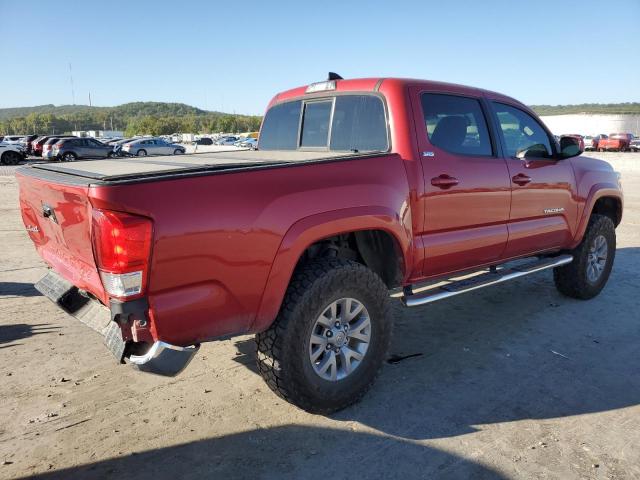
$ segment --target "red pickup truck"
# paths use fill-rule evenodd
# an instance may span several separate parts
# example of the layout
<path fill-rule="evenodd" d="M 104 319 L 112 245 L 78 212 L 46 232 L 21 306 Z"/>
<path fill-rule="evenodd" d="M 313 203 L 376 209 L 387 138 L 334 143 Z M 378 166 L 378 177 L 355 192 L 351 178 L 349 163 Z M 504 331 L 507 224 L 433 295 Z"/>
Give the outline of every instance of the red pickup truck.
<path fill-rule="evenodd" d="M 633 139 L 633 135 L 630 133 L 612 133 L 606 138 L 601 139 L 598 143 L 597 149 L 602 152 L 607 151 L 618 151 L 620 152 L 629 151 L 631 142 Z"/>
<path fill-rule="evenodd" d="M 392 330 L 389 291 L 397 288 L 408 307 L 425 304 L 551 268 L 560 293 L 585 300 L 599 294 L 608 279 L 616 251 L 615 227 L 621 222 L 623 199 L 618 175 L 607 162 L 582 157 L 576 138 L 566 137 L 557 141 L 531 110 L 512 98 L 485 90 L 438 82 L 390 78 L 344 79 L 332 74 L 329 80 L 278 93 L 269 104 L 262 124 L 258 151 L 241 150 L 193 155 L 33 165 L 18 170 L 21 212 L 28 233 L 51 270 L 35 287 L 71 314 L 101 333 L 119 362 L 127 362 L 145 371 L 174 376 L 190 361 L 201 343 L 249 333 L 256 333 L 258 369 L 270 387 L 285 400 L 312 412 L 333 412 L 358 400 L 372 383 L 387 354 Z"/>

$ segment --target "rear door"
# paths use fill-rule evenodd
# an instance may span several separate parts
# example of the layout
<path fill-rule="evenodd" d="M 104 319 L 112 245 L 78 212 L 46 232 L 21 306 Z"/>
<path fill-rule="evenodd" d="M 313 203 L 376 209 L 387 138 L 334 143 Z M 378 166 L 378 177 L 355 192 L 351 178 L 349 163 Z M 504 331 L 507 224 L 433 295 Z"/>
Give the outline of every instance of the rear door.
<path fill-rule="evenodd" d="M 494 120 L 499 130 L 505 159 L 508 167 L 512 193 L 511 209 L 509 223 L 509 240 L 504 257 L 522 256 L 567 245 L 574 236 L 577 218 L 577 203 L 572 192 L 576 191 L 574 174 L 570 161 L 557 159 L 557 148 L 552 136 L 540 121 L 517 105 L 504 102 L 491 101 Z"/>
<path fill-rule="evenodd" d="M 485 104 L 480 97 L 425 91 L 417 86 L 412 88 L 412 96 L 420 156 L 425 180 L 425 194 L 422 200 L 425 213 L 423 239 L 425 252 L 424 275 L 429 276 L 465 269 L 492 262 L 500 258 L 506 246 L 511 191 L 507 166 L 492 135 Z"/>

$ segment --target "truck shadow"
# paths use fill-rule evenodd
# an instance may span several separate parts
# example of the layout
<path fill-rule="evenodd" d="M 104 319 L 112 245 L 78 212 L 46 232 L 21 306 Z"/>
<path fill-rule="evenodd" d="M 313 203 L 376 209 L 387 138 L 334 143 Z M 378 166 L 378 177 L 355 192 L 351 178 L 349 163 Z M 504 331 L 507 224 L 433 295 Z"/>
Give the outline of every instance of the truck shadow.
<path fill-rule="evenodd" d="M 0 296 L 7 298 L 18 297 L 28 297 L 39 296 L 42 294 L 37 291 L 34 287 L 33 283 L 11 282 L 0 282 Z"/>
<path fill-rule="evenodd" d="M 397 299 L 393 300 L 395 331 L 389 358 L 379 378 L 362 402 L 332 416 L 336 420 L 357 421 L 383 432 L 407 439 L 431 439 L 461 435 L 481 429 L 481 425 L 530 419 L 544 419 L 607 411 L 640 404 L 640 324 L 637 320 L 640 303 L 636 272 L 640 271 L 640 248 L 624 248 L 617 251 L 616 264 L 607 286 L 599 296 L 589 301 L 580 301 L 561 296 L 555 289 L 551 272 L 541 273 L 528 278 L 475 292 L 419 308 L 405 309 Z M 236 341 L 238 355 L 235 360 L 255 372 L 253 340 Z"/>
<path fill-rule="evenodd" d="M 640 266 L 640 248 L 624 248 L 617 251 L 616 264 L 608 284 L 599 296 L 589 301 L 580 301 L 561 296 L 555 289 L 551 271 L 497 287 L 492 287 L 417 309 L 406 309 L 394 300 L 395 328 L 391 354 L 401 360 L 386 366 L 374 387 L 361 403 L 335 415 L 334 419 L 355 420 L 383 432 L 405 438 L 424 439 L 456 436 L 482 429 L 481 425 L 530 419 L 547 419 L 607 411 L 637 405 L 640 401 L 640 323 L 637 319 L 640 305 L 637 277 Z"/>
<path fill-rule="evenodd" d="M 19 344 L 11 343 L 35 335 L 50 333 L 54 333 L 60 329 L 60 327 L 52 326 L 45 324 L 37 324 L 33 325 L 25 324 L 12 324 L 8 325 L 0 325 L 0 349 L 21 345 Z"/>
<path fill-rule="evenodd" d="M 30 478 L 48 479 L 117 479 L 121 478 L 154 479 L 174 478 L 185 479 L 276 479 L 349 478 L 357 471 L 356 478 L 381 479 L 447 478 L 499 479 L 506 478 L 491 468 L 433 448 L 402 440 L 366 433 L 299 425 L 286 425 L 267 429 L 260 429 L 172 446 L 114 458 L 86 465 L 44 473 Z"/>

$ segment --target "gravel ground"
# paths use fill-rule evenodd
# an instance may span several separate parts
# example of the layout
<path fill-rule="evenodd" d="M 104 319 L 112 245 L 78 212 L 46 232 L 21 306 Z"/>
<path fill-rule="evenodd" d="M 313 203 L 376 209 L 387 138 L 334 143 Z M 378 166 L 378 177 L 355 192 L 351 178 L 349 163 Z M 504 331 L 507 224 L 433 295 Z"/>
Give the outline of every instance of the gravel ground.
<path fill-rule="evenodd" d="M 588 302 L 566 299 L 556 292 L 549 272 L 412 310 L 395 305 L 396 330 L 390 358 L 375 386 L 360 404 L 330 417 L 310 415 L 276 398 L 254 371 L 252 338 L 244 337 L 204 345 L 188 369 L 175 379 L 145 375 L 115 363 L 96 334 L 56 308 L 31 286 L 46 270 L 27 237 L 19 215 L 13 167 L 0 167 L 0 214 L 0 238 L 3 246 L 0 274 L 0 479 L 36 476 L 43 478 L 333 478 L 490 478 L 625 479 L 640 478 L 640 286 L 640 154 L 592 154 L 611 161 L 623 174 L 626 202 L 623 223 L 618 229 L 618 253 L 609 284 L 600 296 Z"/>

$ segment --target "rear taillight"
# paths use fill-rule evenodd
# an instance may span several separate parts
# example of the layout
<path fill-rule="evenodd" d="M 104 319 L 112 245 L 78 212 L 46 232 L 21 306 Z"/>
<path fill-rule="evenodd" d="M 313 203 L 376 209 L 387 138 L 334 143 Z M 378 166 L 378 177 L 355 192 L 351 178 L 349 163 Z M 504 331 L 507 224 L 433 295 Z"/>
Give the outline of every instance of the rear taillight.
<path fill-rule="evenodd" d="M 92 231 L 95 259 L 105 289 L 110 296 L 121 298 L 130 298 L 143 295 L 145 290 L 150 258 L 152 237 L 152 221 L 144 217 L 118 212 L 94 209 L 92 219 Z"/>

